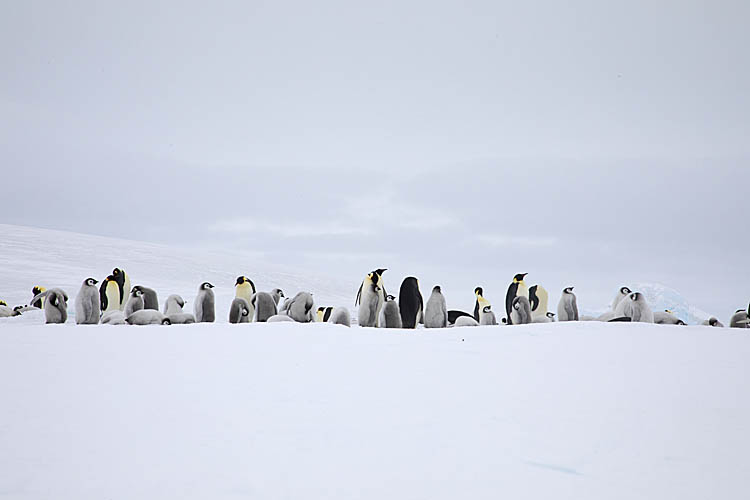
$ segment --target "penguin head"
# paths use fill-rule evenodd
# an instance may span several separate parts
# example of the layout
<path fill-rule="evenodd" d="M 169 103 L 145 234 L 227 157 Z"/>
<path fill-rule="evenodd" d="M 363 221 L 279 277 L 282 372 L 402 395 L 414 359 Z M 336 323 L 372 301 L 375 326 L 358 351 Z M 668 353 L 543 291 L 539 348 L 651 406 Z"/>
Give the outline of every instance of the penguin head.
<path fill-rule="evenodd" d="M 516 310 L 519 310 L 520 306 L 520 297 L 517 296 L 513 299 L 512 304 L 512 308 Z"/>
<path fill-rule="evenodd" d="M 513 279 L 514 284 L 515 283 L 519 283 L 523 281 L 525 277 L 528 273 L 519 273 L 521 274 L 516 274 Z"/>
<path fill-rule="evenodd" d="M 566 287 L 563 291 L 563 293 L 567 294 L 571 294 L 574 288 L 575 287 Z"/>
<path fill-rule="evenodd" d="M 373 272 L 379 276 L 382 276 L 383 272 L 387 271 L 387 269 L 377 269 Z"/>
<path fill-rule="evenodd" d="M 134 297 L 139 297 L 143 295 L 143 290 L 141 286 L 134 286 L 131 291 L 131 295 Z"/>
<path fill-rule="evenodd" d="M 245 284 L 245 283 L 249 283 L 250 281 L 247 277 L 243 276 L 239 276 L 236 281 L 235 286 Z"/>
<path fill-rule="evenodd" d="M 708 322 L 710 326 L 714 326 L 718 323 L 718 319 L 714 317 L 710 317 L 708 321 Z"/>
<path fill-rule="evenodd" d="M 95 286 L 98 282 L 99 281 L 93 278 L 87 278 L 84 283 L 87 286 Z"/>
<path fill-rule="evenodd" d="M 3 301 L 5 300 L 0 300 L 0 306 L 7 306 L 7 302 Z"/>
<path fill-rule="evenodd" d="M 678 319 L 676 323 L 676 325 L 685 326 L 687 326 L 686 323 L 681 320 Z"/>
<path fill-rule="evenodd" d="M 623 295 L 628 295 L 633 292 L 626 286 L 620 288 L 620 293 Z"/>
<path fill-rule="evenodd" d="M 555 313 L 551 312 L 547 312 L 546 315 L 546 317 L 552 320 L 555 316 Z"/>
<path fill-rule="evenodd" d="M 208 290 L 215 287 L 214 286 L 209 282 L 204 282 L 200 285 L 200 289 L 203 290 Z"/>
<path fill-rule="evenodd" d="M 483 288 L 481 287 L 476 287 L 474 291 L 476 296 L 483 296 Z"/>
<path fill-rule="evenodd" d="M 39 286 L 34 286 L 32 289 L 32 293 L 33 295 L 37 295 L 47 290 L 43 287 Z"/>
<path fill-rule="evenodd" d="M 285 298 L 285 296 L 282 290 L 278 288 L 277 288 L 272 291 L 272 292 L 278 294 L 279 297 L 284 298 Z"/>
<path fill-rule="evenodd" d="M 668 309 L 666 309 L 663 311 L 669 314 L 673 314 L 673 311 Z"/>
<path fill-rule="evenodd" d="M 488 313 L 491 312 L 491 306 L 489 305 L 487 305 L 483 307 L 482 310 L 484 313 Z"/>
<path fill-rule="evenodd" d="M 124 273 L 121 269 L 117 268 L 114 268 L 112 272 L 113 277 L 117 277 Z"/>
<path fill-rule="evenodd" d="M 630 299 L 634 302 L 638 301 L 641 297 L 641 293 L 639 292 L 634 292 L 630 294 Z"/>
<path fill-rule="evenodd" d="M 171 325 L 171 323 L 170 319 L 165 317 L 162 321 L 161 324 L 164 325 Z"/>
<path fill-rule="evenodd" d="M 435 293 L 441 293 L 441 287 L 439 285 L 435 285 L 437 286 L 434 286 L 432 292 Z"/>
<path fill-rule="evenodd" d="M 386 297 L 386 301 L 395 301 L 396 297 L 392 295 L 388 294 Z"/>

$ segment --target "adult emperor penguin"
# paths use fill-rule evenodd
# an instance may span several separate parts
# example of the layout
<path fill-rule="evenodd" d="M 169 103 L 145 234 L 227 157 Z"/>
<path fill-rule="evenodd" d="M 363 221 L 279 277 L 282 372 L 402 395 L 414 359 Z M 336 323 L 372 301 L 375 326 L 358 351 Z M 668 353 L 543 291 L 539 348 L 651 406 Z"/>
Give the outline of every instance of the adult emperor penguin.
<path fill-rule="evenodd" d="M 487 325 L 494 326 L 498 324 L 494 313 L 491 309 L 491 305 L 487 304 L 478 312 L 480 317 L 479 324 L 482 325 Z"/>
<path fill-rule="evenodd" d="M 33 298 L 45 291 L 47 289 L 41 286 L 36 285 L 32 288 L 32 300 L 29 305 L 36 308 L 43 309 L 44 305 L 44 299 L 43 297 L 33 301 Z"/>
<path fill-rule="evenodd" d="M 109 275 L 102 283 L 100 287 L 100 304 L 102 313 L 116 310 L 120 310 L 120 288 L 113 275 Z"/>
<path fill-rule="evenodd" d="M 316 321 L 319 322 L 327 322 L 332 314 L 334 308 L 331 306 L 326 307 L 318 307 Z"/>
<path fill-rule="evenodd" d="M 573 292 L 573 287 L 566 287 L 563 291 L 561 298 L 558 304 L 558 321 L 579 321 L 579 315 L 576 296 Z"/>
<path fill-rule="evenodd" d="M 512 282 L 509 286 L 506 295 L 506 305 L 507 323 L 512 325 L 512 320 L 510 316 L 512 308 L 513 300 L 516 296 L 528 297 L 528 288 L 524 281 L 525 276 L 529 273 L 515 274 Z"/>
<path fill-rule="evenodd" d="M 312 294 L 303 291 L 298 293 L 284 304 L 286 314 L 296 322 L 309 323 L 314 321 L 313 314 L 314 303 Z"/>
<path fill-rule="evenodd" d="M 489 301 L 483 297 L 483 287 L 476 287 L 474 293 L 475 291 L 475 299 L 474 318 L 478 323 L 480 320 L 480 312 L 483 307 L 490 305 Z"/>
<path fill-rule="evenodd" d="M 532 321 L 538 318 L 540 319 L 547 318 L 546 314 L 548 311 L 548 293 L 546 289 L 540 285 L 537 284 L 530 287 L 529 288 L 528 296 L 531 308 Z"/>
<path fill-rule="evenodd" d="M 653 322 L 656 324 L 683 325 L 686 325 L 686 323 L 675 316 L 672 311 L 667 310 L 663 311 L 653 311 Z"/>
<path fill-rule="evenodd" d="M 616 311 L 617 307 L 622 300 L 626 297 L 632 293 L 632 290 L 625 286 L 619 288 L 613 300 L 611 305 L 611 309 L 613 312 Z"/>
<path fill-rule="evenodd" d="M 717 327 L 721 327 L 723 328 L 724 326 L 718 319 L 714 317 L 710 317 L 710 318 L 702 322 L 702 325 L 705 326 Z"/>
<path fill-rule="evenodd" d="M 398 299 L 398 305 L 401 317 L 402 327 L 408 329 L 414 329 L 421 319 L 423 314 L 424 307 L 423 298 L 419 289 L 419 283 L 417 278 L 413 277 L 406 277 L 402 282 L 399 290 Z"/>
<path fill-rule="evenodd" d="M 530 303 L 527 297 L 522 295 L 514 297 L 511 308 L 511 313 L 509 317 L 511 320 L 510 324 L 514 325 L 527 324 L 532 322 Z"/>
<path fill-rule="evenodd" d="M 150 310 L 142 309 L 134 312 L 130 315 L 126 317 L 126 323 L 133 325 L 170 325 L 171 321 L 162 313 L 156 310 Z"/>
<path fill-rule="evenodd" d="M 184 300 L 180 295 L 173 294 L 168 297 L 164 305 L 164 315 L 170 320 L 171 324 L 191 324 L 196 322 L 195 317 L 192 313 L 184 312 L 183 308 L 185 304 Z"/>
<path fill-rule="evenodd" d="M 254 321 L 259 322 L 265 322 L 272 316 L 278 314 L 277 306 L 272 295 L 266 292 L 257 292 L 252 298 L 251 305 L 255 310 L 255 316 Z"/>
<path fill-rule="evenodd" d="M 402 328 L 403 325 L 398 303 L 396 301 L 394 296 L 388 295 L 385 303 L 383 307 L 382 318 L 380 322 L 380 327 L 391 328 Z"/>
<path fill-rule="evenodd" d="M 98 324 L 100 320 L 100 299 L 96 284 L 99 282 L 93 278 L 87 278 L 83 283 L 75 299 L 76 324 Z"/>
<path fill-rule="evenodd" d="M 274 301 L 278 308 L 279 301 L 280 303 L 280 298 L 285 298 L 284 292 L 279 288 L 274 288 L 271 292 Z"/>
<path fill-rule="evenodd" d="M 474 317 L 473 316 L 473 315 L 468 313 L 464 311 L 456 310 L 449 310 L 448 313 L 448 324 L 450 325 L 454 325 L 458 318 L 464 316 Z"/>
<path fill-rule="evenodd" d="M 381 310 L 385 301 L 386 293 L 382 276 L 386 269 L 377 269 L 367 274 L 359 288 L 355 302 L 355 306 L 359 305 L 358 316 L 358 325 L 365 327 L 377 327 Z"/>
<path fill-rule="evenodd" d="M 351 326 L 351 319 L 350 314 L 347 308 L 343 307 L 337 307 L 332 311 L 330 319 L 327 321 L 333 324 L 343 325 L 349 327 Z"/>
<path fill-rule="evenodd" d="M 431 294 L 426 304 L 424 314 L 424 324 L 425 328 L 445 328 L 448 324 L 448 315 L 446 301 L 442 294 L 440 286 L 434 286 Z"/>
<path fill-rule="evenodd" d="M 122 269 L 118 268 L 113 268 L 112 275 L 114 280 L 118 285 L 119 290 L 120 294 L 120 301 L 119 308 L 124 311 L 128 296 L 129 292 L 131 289 L 131 284 L 130 279 L 126 272 Z"/>
<path fill-rule="evenodd" d="M 654 323 L 654 314 L 653 312 L 647 303 L 643 294 L 639 292 L 633 292 L 624 299 L 620 301 L 615 312 L 616 320 L 623 317 L 630 318 L 631 322 L 639 322 Z"/>
<path fill-rule="evenodd" d="M 196 322 L 215 322 L 215 297 L 212 289 L 215 286 L 208 282 L 203 282 L 199 287 L 199 291 L 194 303 L 194 311 Z"/>
<path fill-rule="evenodd" d="M 257 292 L 254 283 L 248 278 L 244 276 L 240 276 L 236 279 L 235 288 L 235 297 L 241 298 L 245 299 L 249 306 L 249 315 L 250 321 L 253 321 L 255 314 L 255 309 L 252 300 L 253 295 Z"/>
<path fill-rule="evenodd" d="M 750 328 L 750 318 L 747 311 L 743 309 L 738 309 L 732 317 L 731 317 L 729 325 L 730 328 Z"/>
<path fill-rule="evenodd" d="M 127 302 L 124 311 L 126 318 L 130 316 L 134 312 L 139 310 L 144 309 L 144 302 L 143 291 L 140 286 L 135 286 L 131 291 Z"/>
<path fill-rule="evenodd" d="M 44 308 L 45 314 L 45 321 L 47 324 L 60 323 L 65 323 L 67 319 L 67 306 L 68 296 L 61 288 L 53 288 L 43 291 L 32 299 L 32 303 L 36 301 L 40 298 L 45 298 Z"/>

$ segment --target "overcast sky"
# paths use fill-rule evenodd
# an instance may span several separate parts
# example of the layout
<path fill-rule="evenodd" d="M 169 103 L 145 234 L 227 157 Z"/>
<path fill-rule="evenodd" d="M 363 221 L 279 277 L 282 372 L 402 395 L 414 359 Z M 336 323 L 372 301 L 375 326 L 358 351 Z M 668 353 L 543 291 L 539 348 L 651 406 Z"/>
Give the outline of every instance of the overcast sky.
<path fill-rule="evenodd" d="M 308 269 L 352 277 L 355 289 L 364 272 L 388 266 L 393 289 L 407 273 L 421 276 L 424 289 L 438 282 L 471 291 L 478 283 L 500 296 L 515 272 L 525 272 L 554 292 L 569 284 L 603 307 L 621 284 L 656 281 L 676 288 L 698 306 L 726 317 L 750 300 L 748 193 L 750 183 L 750 66 L 748 62 L 750 3 L 742 1 L 707 2 L 432 2 L 159 2 L 5 2 L 0 9 L 0 159 L 3 183 L 0 221 L 189 246 L 245 249 L 303 274 Z"/>

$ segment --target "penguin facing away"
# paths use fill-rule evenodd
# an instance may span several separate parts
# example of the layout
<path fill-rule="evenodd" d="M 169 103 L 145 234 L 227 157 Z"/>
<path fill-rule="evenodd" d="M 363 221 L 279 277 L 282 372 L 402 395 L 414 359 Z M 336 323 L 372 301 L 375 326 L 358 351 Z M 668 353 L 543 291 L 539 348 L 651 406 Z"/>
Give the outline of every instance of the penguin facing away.
<path fill-rule="evenodd" d="M 156 310 L 148 309 L 141 309 L 136 311 L 135 311 L 130 315 L 126 317 L 126 322 L 131 325 L 170 325 L 171 321 L 162 313 Z"/>
<path fill-rule="evenodd" d="M 527 324 L 532 322 L 531 310 L 530 303 L 527 297 L 522 295 L 514 297 L 512 304 L 510 317 L 511 321 L 509 324 L 516 325 Z"/>
<path fill-rule="evenodd" d="M 308 292 L 300 291 L 292 299 L 287 301 L 288 305 L 285 302 L 286 314 L 296 322 L 305 323 L 309 323 L 314 321 L 313 314 L 314 303 L 312 295 Z"/>
<path fill-rule="evenodd" d="M 641 292 L 633 292 L 620 302 L 617 307 L 616 316 L 630 318 L 631 322 L 639 322 L 654 323 L 654 314 L 650 307 L 646 302 L 645 297 Z"/>
<path fill-rule="evenodd" d="M 252 306 L 255 310 L 255 316 L 254 320 L 258 322 L 265 322 L 272 316 L 276 315 L 278 312 L 276 304 L 272 295 L 266 292 L 257 292 L 252 299 Z"/>
<path fill-rule="evenodd" d="M 29 305 L 36 308 L 43 309 L 44 305 L 44 297 L 38 298 L 40 299 L 34 300 L 33 298 L 39 295 L 46 290 L 46 288 L 38 285 L 35 285 L 32 289 L 32 300 Z"/>
<path fill-rule="evenodd" d="M 343 325 L 347 327 L 351 327 L 351 319 L 350 314 L 347 308 L 341 307 L 336 307 L 332 312 L 330 317 L 329 322 L 333 324 Z"/>
<path fill-rule="evenodd" d="M 83 283 L 75 299 L 76 324 L 98 324 L 100 320 L 100 299 L 96 284 L 99 282 L 93 278 L 87 278 Z"/>
<path fill-rule="evenodd" d="M 144 307 L 142 308 L 146 309 L 159 310 L 158 296 L 156 291 L 150 288 L 140 285 L 139 286 L 143 295 Z"/>
<path fill-rule="evenodd" d="M 229 323 L 233 324 L 246 323 L 250 323 L 249 313 L 250 315 L 250 306 L 244 298 L 239 297 L 235 297 L 231 303 L 229 315 Z"/>
<path fill-rule="evenodd" d="M 511 283 L 508 288 L 506 295 L 506 312 L 507 324 L 512 324 L 511 314 L 513 299 L 518 296 L 528 297 L 528 288 L 524 281 L 525 276 L 529 273 L 521 273 L 515 275 Z"/>
<path fill-rule="evenodd" d="M 61 288 L 52 288 L 42 292 L 32 299 L 32 303 L 37 301 L 38 299 L 45 298 L 44 308 L 45 314 L 45 323 L 49 324 L 64 323 L 67 321 L 67 306 L 68 296 Z"/>
<path fill-rule="evenodd" d="M 380 327 L 391 328 L 402 328 L 403 325 L 398 303 L 395 301 L 395 297 L 389 294 L 383 307 L 382 318 L 380 322 Z"/>
<path fill-rule="evenodd" d="M 425 307 L 424 318 L 424 324 L 425 328 L 443 328 L 447 327 L 448 321 L 448 315 L 446 303 L 444 296 L 442 294 L 440 286 L 434 286 L 430 296 Z"/>
<path fill-rule="evenodd" d="M 402 327 L 408 329 L 414 329 L 419 324 L 423 314 L 424 305 L 423 298 L 419 289 L 419 283 L 417 278 L 413 277 L 406 277 L 402 282 L 399 290 L 398 301 L 398 306 L 401 318 Z"/>
<path fill-rule="evenodd" d="M 558 304 L 558 311 L 557 315 L 560 322 L 567 321 L 579 321 L 579 315 L 576 296 L 573 292 L 573 287 L 566 287 L 563 291 L 562 295 Z"/>
<path fill-rule="evenodd" d="M 196 322 L 195 317 L 192 313 L 184 312 L 183 309 L 185 302 L 181 296 L 174 294 L 168 297 L 164 305 L 164 314 L 171 324 L 191 324 Z"/>
<path fill-rule="evenodd" d="M 208 282 L 204 282 L 199 286 L 199 291 L 194 304 L 194 313 L 196 322 L 215 322 L 215 296 L 213 291 L 214 285 Z"/>
<path fill-rule="evenodd" d="M 387 269 L 376 269 L 366 275 L 359 289 L 355 302 L 355 306 L 359 305 L 358 316 L 358 324 L 363 327 L 377 327 L 381 310 L 385 302 L 386 293 L 383 280 L 382 275 Z"/>

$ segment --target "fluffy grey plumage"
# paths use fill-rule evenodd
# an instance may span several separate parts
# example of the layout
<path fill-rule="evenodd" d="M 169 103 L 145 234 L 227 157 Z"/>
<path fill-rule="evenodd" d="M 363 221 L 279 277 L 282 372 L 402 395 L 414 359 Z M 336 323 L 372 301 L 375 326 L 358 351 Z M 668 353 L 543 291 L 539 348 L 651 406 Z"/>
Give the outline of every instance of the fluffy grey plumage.
<path fill-rule="evenodd" d="M 517 296 L 512 300 L 511 307 L 511 320 L 513 325 L 527 324 L 532 322 L 532 320 L 530 303 L 527 297 L 523 296 Z"/>
<path fill-rule="evenodd" d="M 157 293 L 155 290 L 143 286 L 139 286 L 143 293 L 144 309 L 159 310 L 158 297 Z"/>
<path fill-rule="evenodd" d="M 171 324 L 170 320 L 162 313 L 156 310 L 150 310 L 142 309 L 134 312 L 130 315 L 126 317 L 126 322 L 131 325 L 160 325 L 164 324 L 167 325 Z"/>
<path fill-rule="evenodd" d="M 735 314 L 731 318 L 729 324 L 730 328 L 750 328 L 750 319 L 747 311 L 743 310 L 737 310 Z"/>
<path fill-rule="evenodd" d="M 706 320 L 701 324 L 704 326 L 718 327 L 722 327 L 723 328 L 724 326 L 718 319 L 714 317 L 710 317 L 710 318 Z"/>
<path fill-rule="evenodd" d="M 668 311 L 655 311 L 653 313 L 654 323 L 657 324 L 680 325 L 685 325 L 686 323 L 678 318 L 672 313 Z"/>
<path fill-rule="evenodd" d="M 558 304 L 558 314 L 557 312 L 558 321 L 579 321 L 579 315 L 576 296 L 573 292 L 573 287 L 568 287 L 563 290 L 561 298 Z"/>
<path fill-rule="evenodd" d="M 402 320 L 398 303 L 389 296 L 389 300 L 386 301 L 383 307 L 382 317 L 380 326 L 387 328 L 402 328 Z"/>
<path fill-rule="evenodd" d="M 143 289 L 139 286 L 135 286 L 132 290 L 125 306 L 124 313 L 126 317 L 129 317 L 133 312 L 144 309 Z"/>
<path fill-rule="evenodd" d="M 191 324 L 196 322 L 195 317 L 193 314 L 185 312 L 183 309 L 185 302 L 181 296 L 174 294 L 169 296 L 164 304 L 164 315 L 170 320 L 171 324 Z"/>
<path fill-rule="evenodd" d="M 255 309 L 255 321 L 260 322 L 265 322 L 272 316 L 278 314 L 277 305 L 272 294 L 265 292 L 257 292 L 252 298 L 253 305 Z"/>
<path fill-rule="evenodd" d="M 123 312 L 118 309 L 105 312 L 102 316 L 101 321 L 102 324 L 117 325 L 123 325 L 127 324 L 125 317 Z"/>
<path fill-rule="evenodd" d="M 194 311 L 196 322 L 215 322 L 215 297 L 212 288 L 214 287 L 210 282 L 205 282 L 200 285 L 198 294 L 195 300 L 194 307 Z"/>
<path fill-rule="evenodd" d="M 75 299 L 76 324 L 98 324 L 100 320 L 100 299 L 99 292 L 96 286 L 97 280 L 93 278 L 87 278 L 83 283 Z"/>
<path fill-rule="evenodd" d="M 619 288 L 613 300 L 611 305 L 611 309 L 613 312 L 617 310 L 617 307 L 622 300 L 626 297 L 632 293 L 632 292 L 628 287 L 624 286 Z M 607 322 L 608 320 L 602 320 Z M 613 318 L 608 318 L 611 319 Z"/>
<path fill-rule="evenodd" d="M 454 324 L 454 327 L 474 326 L 478 326 L 481 324 L 472 317 L 470 316 L 462 316 L 457 318 Z"/>
<path fill-rule="evenodd" d="M 630 318 L 632 322 L 639 322 L 654 323 L 654 314 L 650 307 L 646 302 L 645 298 L 641 292 L 633 292 L 619 303 L 615 312 L 615 318 L 625 317 Z"/>
<path fill-rule="evenodd" d="M 497 325 L 497 321 L 494 313 L 491 309 L 491 305 L 484 305 L 479 311 L 479 325 Z"/>
<path fill-rule="evenodd" d="M 246 323 L 250 323 L 250 308 L 246 300 L 240 297 L 235 297 L 231 303 L 229 315 L 229 323 L 233 324 Z"/>
<path fill-rule="evenodd" d="M 443 328 L 447 327 L 448 321 L 448 316 L 446 302 L 444 296 L 442 295 L 440 286 L 435 286 L 426 304 L 424 312 L 424 324 L 425 328 Z"/>
<path fill-rule="evenodd" d="M 67 320 L 67 306 L 68 296 L 61 288 L 53 288 L 40 293 L 32 298 L 31 305 L 41 299 L 46 298 L 44 302 L 45 322 L 49 324 L 65 323 Z"/>
<path fill-rule="evenodd" d="M 330 323 L 342 325 L 349 327 L 351 326 L 351 319 L 350 314 L 348 309 L 344 307 L 338 307 L 334 308 L 328 321 Z"/>
<path fill-rule="evenodd" d="M 271 295 L 277 307 L 280 301 L 280 299 L 285 297 L 285 296 L 282 290 L 278 288 L 274 288 L 271 292 Z"/>
<path fill-rule="evenodd" d="M 285 302 L 286 314 L 295 321 L 303 323 L 313 322 L 314 320 L 313 313 L 314 303 L 312 295 L 307 292 L 298 292 L 292 299 Z"/>
<path fill-rule="evenodd" d="M 268 324 L 269 323 L 278 322 L 295 322 L 292 318 L 285 314 L 277 314 L 267 319 Z"/>

